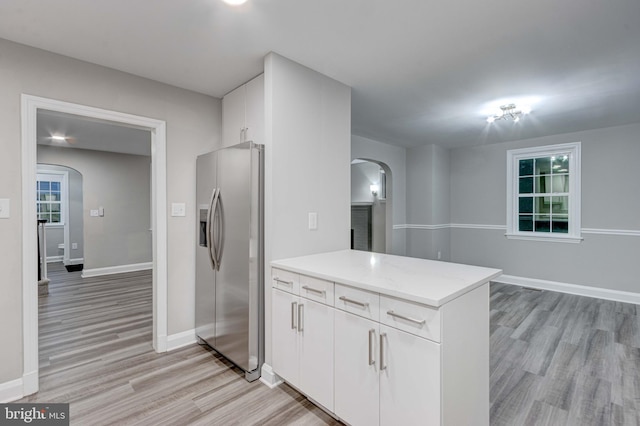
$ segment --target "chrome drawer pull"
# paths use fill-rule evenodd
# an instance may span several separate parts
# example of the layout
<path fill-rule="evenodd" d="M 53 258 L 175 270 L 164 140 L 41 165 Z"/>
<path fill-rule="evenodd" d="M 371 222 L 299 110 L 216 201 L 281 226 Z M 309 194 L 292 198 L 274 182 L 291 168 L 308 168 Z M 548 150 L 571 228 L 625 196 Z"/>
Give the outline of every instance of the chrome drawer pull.
<path fill-rule="evenodd" d="M 286 281 L 281 279 L 277 277 L 272 278 L 277 282 L 283 284 L 291 286 L 293 285 L 293 281 Z"/>
<path fill-rule="evenodd" d="M 386 370 L 387 366 L 385 357 L 384 346 L 384 340 L 386 336 L 386 333 L 381 333 L 380 336 L 380 370 Z"/>
<path fill-rule="evenodd" d="M 304 305 L 299 303 L 298 308 L 298 329 L 297 327 L 298 332 L 300 332 L 304 331 Z"/>
<path fill-rule="evenodd" d="M 369 306 L 369 303 L 356 301 L 357 300 L 350 299 L 344 296 L 340 296 L 339 299 L 340 300 L 344 301 L 345 303 L 349 303 L 354 304 L 361 307 L 365 308 Z"/>
<path fill-rule="evenodd" d="M 292 302 L 291 307 L 291 329 L 296 329 L 297 327 L 295 321 L 295 315 L 297 304 L 297 302 Z"/>
<path fill-rule="evenodd" d="M 393 317 L 394 317 L 409 321 L 419 325 L 422 325 L 427 321 L 423 319 L 421 320 L 412 318 L 404 316 L 405 315 L 398 314 L 391 310 L 386 312 L 388 313 L 387 314 Z"/>
<path fill-rule="evenodd" d="M 325 294 L 325 290 L 319 290 L 309 287 L 305 285 L 305 286 L 302 287 L 303 289 L 308 291 L 313 292 L 322 296 L 326 295 Z"/>
<path fill-rule="evenodd" d="M 375 364 L 374 351 L 375 329 L 370 329 L 369 332 L 369 365 L 371 365 Z"/>

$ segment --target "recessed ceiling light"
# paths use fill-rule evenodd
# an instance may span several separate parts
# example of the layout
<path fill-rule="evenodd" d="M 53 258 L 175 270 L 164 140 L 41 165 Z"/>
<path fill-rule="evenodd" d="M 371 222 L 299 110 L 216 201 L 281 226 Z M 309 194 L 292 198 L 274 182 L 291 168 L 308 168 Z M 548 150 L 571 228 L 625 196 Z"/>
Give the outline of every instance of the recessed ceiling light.
<path fill-rule="evenodd" d="M 248 0 L 222 0 L 226 3 L 233 6 L 238 6 L 243 4 Z"/>
<path fill-rule="evenodd" d="M 53 135 L 52 137 L 51 135 L 51 139 L 55 141 L 66 141 L 66 137 L 64 136 L 57 135 Z"/>

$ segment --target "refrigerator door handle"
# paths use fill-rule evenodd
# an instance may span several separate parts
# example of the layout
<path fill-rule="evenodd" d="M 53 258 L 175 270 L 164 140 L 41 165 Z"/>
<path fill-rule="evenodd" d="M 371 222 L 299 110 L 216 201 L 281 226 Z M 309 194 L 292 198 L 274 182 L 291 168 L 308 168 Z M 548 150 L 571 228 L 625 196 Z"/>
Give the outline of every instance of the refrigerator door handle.
<path fill-rule="evenodd" d="M 216 188 L 217 193 L 214 198 L 213 207 L 213 215 L 214 219 L 217 217 L 219 221 L 214 221 L 212 228 L 213 229 L 212 236 L 213 255 L 216 267 L 216 272 L 220 270 L 222 251 L 222 246 L 221 248 L 222 241 L 223 217 L 221 211 L 216 217 L 216 213 L 219 213 L 220 208 L 221 204 L 221 188 Z"/>
<path fill-rule="evenodd" d="M 206 242 L 209 254 L 209 258 L 211 265 L 212 269 L 219 270 L 219 266 L 217 260 L 217 251 L 215 246 L 215 242 L 212 235 L 213 227 L 213 217 L 215 213 L 217 206 L 219 195 L 219 189 L 215 187 L 212 193 L 207 220 Z"/>

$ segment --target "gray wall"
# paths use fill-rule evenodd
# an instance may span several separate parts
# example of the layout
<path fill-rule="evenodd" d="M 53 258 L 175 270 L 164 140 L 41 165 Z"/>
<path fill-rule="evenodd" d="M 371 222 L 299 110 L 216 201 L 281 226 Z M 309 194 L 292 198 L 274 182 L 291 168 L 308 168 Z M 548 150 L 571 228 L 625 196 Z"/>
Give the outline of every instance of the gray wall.
<path fill-rule="evenodd" d="M 270 277 L 269 261 L 285 258 L 349 248 L 350 162 L 351 93 L 349 87 L 271 52 L 265 59 L 265 106 L 266 184 L 265 221 L 267 225 L 265 239 L 266 276 Z M 266 343 L 265 348 L 266 362 L 271 363 L 271 318 L 270 279 L 267 280 L 265 319 Z M 318 229 L 313 231 L 308 229 L 308 212 L 318 212 Z"/>
<path fill-rule="evenodd" d="M 82 174 L 75 169 L 57 164 L 42 164 L 38 159 L 38 173 L 42 170 L 48 170 L 59 171 L 68 173 L 68 188 L 69 210 L 66 216 L 66 225 L 69 229 L 69 260 L 77 259 L 72 263 L 82 263 L 84 255 L 83 218 L 83 189 Z M 58 244 L 64 243 L 64 227 L 47 227 L 47 257 L 64 256 L 64 249 L 59 249 Z M 73 243 L 77 244 L 77 248 L 72 250 L 71 246 Z"/>
<path fill-rule="evenodd" d="M 38 146 L 38 163 L 63 164 L 79 171 L 83 175 L 84 205 L 83 213 L 85 249 L 84 269 L 90 269 L 135 264 L 152 261 L 150 197 L 150 170 L 151 158 L 147 156 L 131 155 L 91 150 Z M 90 217 L 90 210 L 104 207 L 104 217 Z"/>
<path fill-rule="evenodd" d="M 640 124 L 635 124 L 478 147 L 451 150 L 451 223 L 506 226 L 506 151 L 510 149 L 582 141 L 582 204 L 581 217 L 583 230 L 595 229 L 640 231 L 640 195 L 637 171 L 640 154 Z M 636 236 L 583 233 L 584 241 L 578 244 L 507 240 L 503 230 L 454 228 L 451 233 L 451 261 L 501 268 L 505 274 L 624 291 L 638 292 L 640 237 Z"/>
<path fill-rule="evenodd" d="M 387 185 L 389 193 L 387 197 L 387 205 L 391 204 L 391 214 L 387 208 L 386 219 L 391 225 L 391 229 L 386 236 L 387 242 L 391 242 L 391 253 L 397 255 L 404 255 L 406 251 L 406 229 L 402 227 L 394 227 L 394 225 L 406 225 L 406 166 L 407 152 L 405 148 L 394 146 L 356 135 L 351 135 L 351 159 L 364 159 L 386 164 L 390 168 L 387 172 Z"/>
<path fill-rule="evenodd" d="M 448 227 L 450 214 L 450 161 L 449 150 L 436 145 L 428 145 L 419 147 L 411 148 L 407 150 L 407 235 L 407 256 L 433 259 L 450 260 L 450 231 Z"/>
<path fill-rule="evenodd" d="M 0 353 L 0 384 L 22 377 L 22 248 L 21 119 L 20 96 L 24 93 L 159 119 L 167 121 L 167 202 L 185 202 L 187 206 L 187 217 L 168 217 L 168 333 L 174 334 L 193 329 L 194 325 L 195 204 L 195 155 L 214 149 L 219 143 L 221 131 L 221 107 L 220 100 L 121 72 L 6 41 L 0 40 L 0 135 L 0 183 L 0 198 L 9 198 L 11 203 L 11 218 L 0 220 L 0 234 L 4 243 L 0 246 L 0 270 L 2 274 L 2 296 L 0 300 L 0 327 L 4 348 Z M 345 163 L 350 157 L 345 152 Z"/>

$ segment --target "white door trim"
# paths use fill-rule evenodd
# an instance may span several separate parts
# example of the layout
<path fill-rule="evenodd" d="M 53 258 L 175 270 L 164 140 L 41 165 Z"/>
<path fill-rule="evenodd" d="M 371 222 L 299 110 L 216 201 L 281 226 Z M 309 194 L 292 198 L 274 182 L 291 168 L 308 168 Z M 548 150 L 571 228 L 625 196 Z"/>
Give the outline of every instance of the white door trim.
<path fill-rule="evenodd" d="M 22 94 L 21 101 L 22 141 L 22 263 L 23 289 L 23 391 L 25 396 L 38 391 L 38 312 L 36 218 L 36 190 L 35 186 L 37 157 L 37 109 L 43 109 L 110 121 L 146 129 L 151 131 L 152 173 L 152 195 L 153 261 L 153 346 L 156 352 L 165 352 L 167 348 L 167 245 L 166 180 L 166 125 L 165 121 L 29 95 Z"/>

